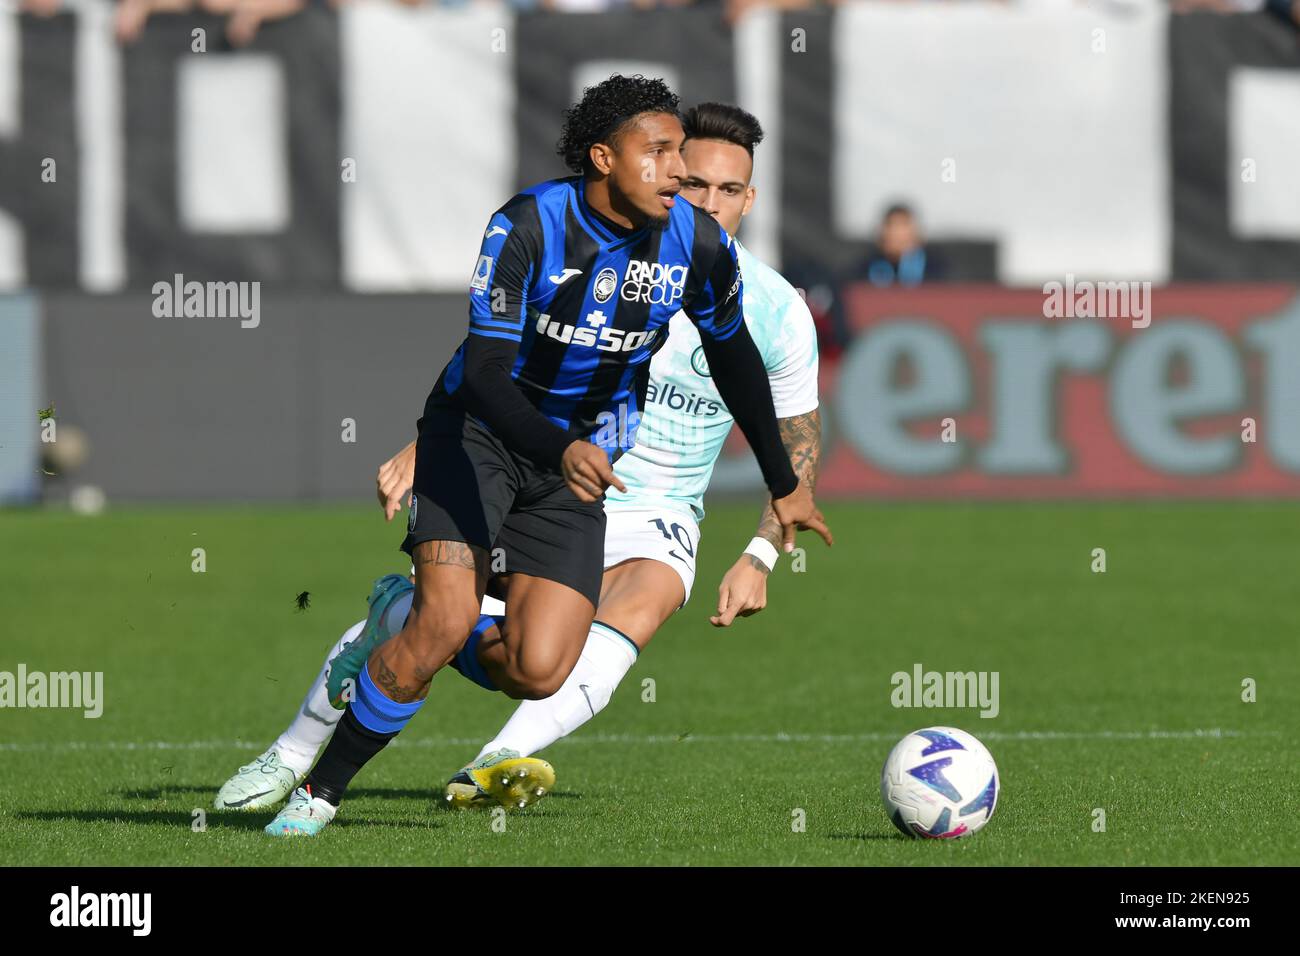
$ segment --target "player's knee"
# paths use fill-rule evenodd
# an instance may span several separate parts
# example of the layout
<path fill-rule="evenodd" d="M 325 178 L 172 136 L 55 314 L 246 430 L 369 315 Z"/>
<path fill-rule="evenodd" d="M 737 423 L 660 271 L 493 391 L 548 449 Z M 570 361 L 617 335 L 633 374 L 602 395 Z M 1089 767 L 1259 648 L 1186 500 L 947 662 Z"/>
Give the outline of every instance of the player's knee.
<path fill-rule="evenodd" d="M 418 646 L 434 653 L 452 654 L 461 647 L 478 621 L 478 606 L 471 601 L 441 601 L 426 603 L 417 610 L 413 609 L 407 621 L 407 629 L 411 631 Z"/>
<path fill-rule="evenodd" d="M 517 693 L 518 699 L 529 700 L 545 700 L 555 695 L 564 683 L 563 677 L 554 679 L 526 679 L 521 682 L 517 682 Z"/>
<path fill-rule="evenodd" d="M 549 698 L 559 691 L 569 674 L 557 666 L 553 667 L 541 667 L 537 666 L 523 667 L 516 662 L 508 666 L 508 675 L 510 679 L 512 694 L 516 699 L 539 700 Z"/>

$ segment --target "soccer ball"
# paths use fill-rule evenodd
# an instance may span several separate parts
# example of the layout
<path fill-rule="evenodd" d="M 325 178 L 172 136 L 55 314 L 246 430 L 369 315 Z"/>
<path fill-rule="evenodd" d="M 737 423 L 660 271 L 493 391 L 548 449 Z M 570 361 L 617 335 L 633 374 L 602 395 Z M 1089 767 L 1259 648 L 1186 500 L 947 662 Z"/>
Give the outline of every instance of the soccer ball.
<path fill-rule="evenodd" d="M 955 838 L 971 834 L 982 828 L 993 815 L 999 793 L 999 780 L 996 765 L 988 750 L 973 736 L 956 728 L 932 727 L 909 733 L 891 751 L 882 770 L 881 792 L 886 811 L 894 825 L 908 837 Z"/>

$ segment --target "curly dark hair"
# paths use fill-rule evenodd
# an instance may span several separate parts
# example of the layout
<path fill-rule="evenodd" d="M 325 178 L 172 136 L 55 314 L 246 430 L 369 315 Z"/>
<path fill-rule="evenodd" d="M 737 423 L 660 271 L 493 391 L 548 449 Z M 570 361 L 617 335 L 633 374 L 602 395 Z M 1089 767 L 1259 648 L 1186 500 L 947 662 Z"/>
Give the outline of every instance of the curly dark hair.
<path fill-rule="evenodd" d="M 565 111 L 563 131 L 555 149 L 568 168 L 577 174 L 588 171 L 590 147 L 596 143 L 615 144 L 626 123 L 637 115 L 650 112 L 677 115 L 679 99 L 661 79 L 614 74 L 597 85 L 584 89 L 582 99 Z"/>

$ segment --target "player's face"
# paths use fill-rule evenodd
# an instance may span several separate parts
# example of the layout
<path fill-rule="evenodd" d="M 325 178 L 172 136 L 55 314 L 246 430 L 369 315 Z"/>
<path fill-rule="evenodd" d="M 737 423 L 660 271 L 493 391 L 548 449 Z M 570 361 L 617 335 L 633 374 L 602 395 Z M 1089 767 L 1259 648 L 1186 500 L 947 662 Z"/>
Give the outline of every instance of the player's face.
<path fill-rule="evenodd" d="M 752 173 L 752 158 L 744 148 L 730 142 L 707 139 L 691 139 L 683 148 L 686 166 L 686 176 L 682 183 L 681 194 L 683 198 L 704 210 L 716 219 L 729 234 L 734 236 L 739 228 L 742 217 L 748 213 L 754 201 L 755 189 L 748 184 Z"/>
<path fill-rule="evenodd" d="M 662 224 L 667 222 L 670 210 L 675 204 L 685 170 L 681 155 L 681 148 L 684 136 L 680 122 L 674 114 L 648 113 L 637 117 L 625 127 L 618 141 L 618 148 L 608 155 L 610 191 L 619 193 L 624 201 L 652 223 Z"/>

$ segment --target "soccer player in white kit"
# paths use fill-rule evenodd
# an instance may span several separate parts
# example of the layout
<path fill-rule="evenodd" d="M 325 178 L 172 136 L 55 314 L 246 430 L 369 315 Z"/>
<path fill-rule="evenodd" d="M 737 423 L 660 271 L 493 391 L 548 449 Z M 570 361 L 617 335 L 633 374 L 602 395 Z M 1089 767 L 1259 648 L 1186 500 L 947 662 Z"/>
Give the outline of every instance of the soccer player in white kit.
<path fill-rule="evenodd" d="M 561 688 L 549 698 L 523 701 L 498 734 L 446 786 L 449 806 L 525 806 L 548 792 L 555 778 L 549 763 L 530 757 L 599 714 L 658 628 L 689 599 L 694 580 L 705 491 L 733 421 L 710 377 L 697 330 L 683 314 L 672 318 L 667 342 L 652 359 L 650 380 L 634 445 L 614 466 L 627 491 L 608 490 L 606 497 L 605 567 L 598 610 L 581 657 Z M 796 289 L 737 242 L 746 326 L 764 359 L 782 438 L 800 481 L 814 485 L 820 457 L 816 335 L 810 313 Z M 216 797 L 217 808 L 261 809 L 282 801 L 305 775 L 343 712 L 330 705 L 339 688 L 329 686 L 330 660 L 362 637 L 361 653 L 400 631 L 411 601 L 410 585 L 398 575 L 388 575 L 375 585 L 369 618 L 348 630 L 334 646 L 294 721 L 271 748 L 228 780 Z M 703 103 L 684 114 L 686 169 L 681 196 L 712 214 L 733 238 L 754 201 L 753 150 L 763 135 L 756 119 L 737 107 Z M 764 608 L 767 577 L 779 558 L 783 532 L 768 502 L 754 538 L 722 580 L 714 626 L 724 626 Z M 380 468 L 379 495 L 390 520 L 413 482 L 414 443 Z M 481 635 L 473 635 L 454 665 L 467 677 L 490 687 L 476 658 Z M 501 603 L 487 597 L 483 612 L 500 614 Z M 610 428 L 627 428 L 628 422 L 610 421 Z"/>

